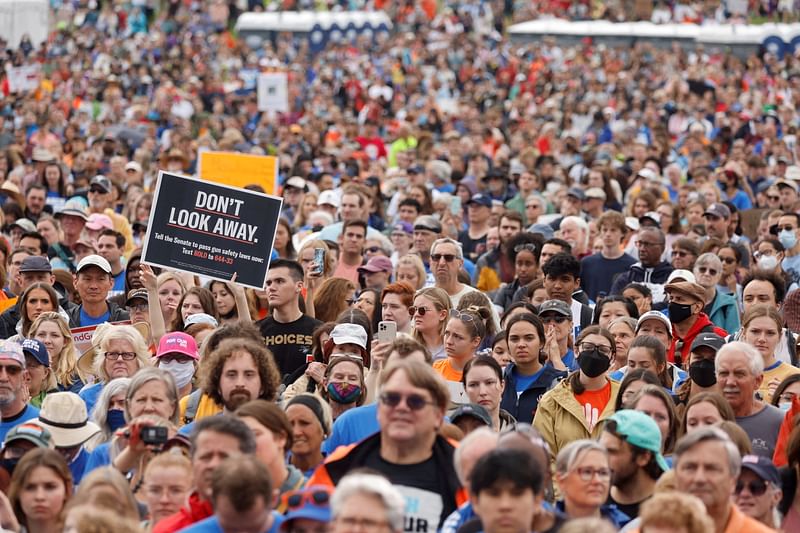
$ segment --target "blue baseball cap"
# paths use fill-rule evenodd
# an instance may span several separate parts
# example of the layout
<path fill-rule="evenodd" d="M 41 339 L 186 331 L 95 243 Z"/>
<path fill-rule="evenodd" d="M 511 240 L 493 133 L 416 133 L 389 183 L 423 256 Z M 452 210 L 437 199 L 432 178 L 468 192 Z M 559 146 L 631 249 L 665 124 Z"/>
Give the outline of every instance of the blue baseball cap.
<path fill-rule="evenodd" d="M 651 417 L 644 413 L 635 410 L 625 409 L 617 412 L 608 419 L 616 423 L 616 429 L 613 433 L 630 444 L 653 453 L 657 464 L 665 472 L 670 469 L 661 452 L 661 433 L 656 423 Z"/>
<path fill-rule="evenodd" d="M 50 364 L 49 355 L 47 349 L 43 343 L 36 339 L 26 338 L 21 341 L 22 350 L 24 354 L 29 354 L 40 364 L 49 368 Z"/>
<path fill-rule="evenodd" d="M 492 200 L 489 196 L 479 193 L 474 195 L 467 201 L 467 205 L 471 204 L 475 204 L 480 205 L 486 207 L 492 207 Z"/>
<path fill-rule="evenodd" d="M 287 512 L 284 520 L 280 527 L 282 531 L 287 531 L 292 520 L 297 519 L 306 519 L 326 523 L 330 522 L 331 518 L 330 501 L 332 494 L 332 488 L 326 486 L 316 485 L 288 493 L 283 496 L 283 500 L 286 505 Z"/>

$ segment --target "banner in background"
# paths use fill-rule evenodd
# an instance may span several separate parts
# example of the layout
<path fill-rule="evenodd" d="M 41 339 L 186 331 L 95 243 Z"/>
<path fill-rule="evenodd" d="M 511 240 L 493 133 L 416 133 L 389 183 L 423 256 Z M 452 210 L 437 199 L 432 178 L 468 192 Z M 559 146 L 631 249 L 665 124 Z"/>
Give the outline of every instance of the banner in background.
<path fill-rule="evenodd" d="M 278 194 L 278 158 L 273 156 L 267 156 L 228 152 L 201 151 L 199 155 L 198 168 L 198 174 L 202 179 L 236 187 L 243 188 L 248 185 L 261 185 L 267 194 Z"/>

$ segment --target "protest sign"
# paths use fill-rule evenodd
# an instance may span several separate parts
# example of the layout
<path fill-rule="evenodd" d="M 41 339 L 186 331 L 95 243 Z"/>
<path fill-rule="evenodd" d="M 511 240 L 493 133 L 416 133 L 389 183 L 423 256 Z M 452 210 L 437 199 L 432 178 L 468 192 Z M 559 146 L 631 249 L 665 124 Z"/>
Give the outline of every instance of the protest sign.
<path fill-rule="evenodd" d="M 236 283 L 258 289 L 264 286 L 282 202 L 282 198 L 161 171 L 159 175 L 143 249 L 142 261 L 149 264 L 205 276 L 223 281 L 230 281 L 236 272 Z"/>
<path fill-rule="evenodd" d="M 202 179 L 237 187 L 244 187 L 248 185 L 260 185 L 267 194 L 277 194 L 278 161 L 277 157 L 228 152 L 199 151 L 198 174 Z"/>
<path fill-rule="evenodd" d="M 289 112 L 288 83 L 288 78 L 286 72 L 271 72 L 259 74 L 257 83 L 257 87 L 258 111 Z"/>
<path fill-rule="evenodd" d="M 24 65 L 16 67 L 7 65 L 6 70 L 9 89 L 10 93 L 24 92 L 36 90 L 39 86 L 39 82 L 41 66 L 38 63 L 30 65 Z"/>
<path fill-rule="evenodd" d="M 74 344 L 78 354 L 83 354 L 92 347 L 92 341 L 97 325 L 87 326 L 70 329 Z M 129 325 L 131 321 L 120 321 L 118 322 L 113 322 L 112 325 Z"/>

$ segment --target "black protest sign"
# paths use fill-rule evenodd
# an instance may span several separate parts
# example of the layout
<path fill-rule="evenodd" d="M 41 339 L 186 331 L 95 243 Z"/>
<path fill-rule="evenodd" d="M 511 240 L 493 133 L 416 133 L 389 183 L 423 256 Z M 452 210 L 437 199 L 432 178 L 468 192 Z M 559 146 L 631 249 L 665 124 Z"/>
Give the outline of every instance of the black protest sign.
<path fill-rule="evenodd" d="M 236 273 L 236 282 L 252 288 L 263 288 L 266 278 L 282 202 L 280 198 L 239 188 L 168 173 L 161 171 L 155 191 L 142 258 L 145 263 L 226 281 Z"/>

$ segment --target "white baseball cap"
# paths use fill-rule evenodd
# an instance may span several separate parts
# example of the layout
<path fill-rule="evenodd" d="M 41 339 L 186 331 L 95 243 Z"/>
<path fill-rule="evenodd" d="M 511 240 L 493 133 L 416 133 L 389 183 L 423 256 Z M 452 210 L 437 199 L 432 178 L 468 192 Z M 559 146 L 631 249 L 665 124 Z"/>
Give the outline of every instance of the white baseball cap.
<path fill-rule="evenodd" d="M 95 266 L 99 268 L 108 274 L 112 274 L 112 269 L 108 261 L 100 255 L 93 254 L 85 257 L 79 262 L 76 272 L 79 272 L 85 268 L 91 266 Z"/>

